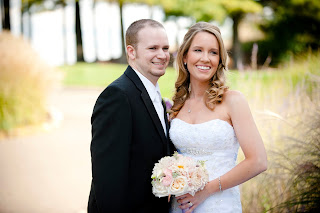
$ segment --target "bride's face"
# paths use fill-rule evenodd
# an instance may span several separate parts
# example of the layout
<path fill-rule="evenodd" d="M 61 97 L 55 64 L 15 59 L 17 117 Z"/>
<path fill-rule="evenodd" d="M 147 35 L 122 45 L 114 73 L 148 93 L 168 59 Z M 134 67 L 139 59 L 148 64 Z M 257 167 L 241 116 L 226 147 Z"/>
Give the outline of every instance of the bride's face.
<path fill-rule="evenodd" d="M 204 82 L 208 82 L 213 76 L 216 73 L 220 58 L 219 48 L 219 44 L 217 38 L 213 34 L 206 32 L 200 32 L 195 35 L 185 58 L 184 59 L 184 63 L 187 63 L 187 67 L 190 73 L 190 81 L 195 81 L 193 80 Z"/>

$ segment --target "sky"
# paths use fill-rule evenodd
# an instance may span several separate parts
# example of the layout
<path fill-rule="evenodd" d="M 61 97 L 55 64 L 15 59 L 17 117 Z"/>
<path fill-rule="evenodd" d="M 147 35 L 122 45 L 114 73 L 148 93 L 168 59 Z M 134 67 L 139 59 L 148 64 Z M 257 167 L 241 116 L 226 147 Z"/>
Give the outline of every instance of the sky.
<path fill-rule="evenodd" d="M 60 8 L 54 11 L 44 12 L 34 14 L 31 19 L 32 33 L 31 43 L 33 47 L 39 54 L 41 58 L 51 65 L 56 66 L 67 64 L 74 64 L 76 61 L 75 21 L 74 3 L 70 2 L 65 9 L 65 21 L 63 17 L 63 9 Z M 86 62 L 93 62 L 97 58 L 102 61 L 118 58 L 121 54 L 120 14 L 118 5 L 113 3 L 98 2 L 95 8 L 93 8 L 93 0 L 81 0 L 80 4 L 81 21 L 83 40 L 84 56 Z M 185 18 L 178 19 L 178 22 L 170 21 L 164 21 L 165 17 L 163 12 L 160 7 L 149 7 L 145 5 L 131 4 L 124 6 L 123 15 L 124 27 L 125 31 L 133 21 L 143 18 L 152 18 L 162 23 L 166 29 L 171 50 L 175 49 L 176 39 L 180 44 L 188 26 L 192 24 L 192 20 Z M 15 35 L 21 35 L 20 19 L 21 15 L 20 10 L 21 4 L 21 0 L 11 0 L 11 32 Z M 232 21 L 227 19 L 223 26 L 219 26 L 221 30 L 224 39 L 228 39 L 233 36 L 231 34 Z M 26 13 L 23 17 L 24 26 L 28 25 L 28 18 Z M 23 34 L 29 35 L 27 28 Z M 64 42 L 66 42 L 66 51 L 64 49 Z M 66 33 L 66 40 L 64 37 L 64 29 Z M 63 56 L 66 52 L 66 57 Z"/>

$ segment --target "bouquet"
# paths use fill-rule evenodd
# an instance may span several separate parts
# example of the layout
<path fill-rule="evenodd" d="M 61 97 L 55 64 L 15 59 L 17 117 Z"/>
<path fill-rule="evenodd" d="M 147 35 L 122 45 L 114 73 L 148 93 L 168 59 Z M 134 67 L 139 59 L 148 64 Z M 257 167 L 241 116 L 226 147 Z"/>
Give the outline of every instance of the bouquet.
<path fill-rule="evenodd" d="M 197 161 L 189 157 L 184 156 L 175 152 L 173 156 L 167 156 L 160 159 L 158 163 L 156 163 L 153 169 L 152 178 L 152 190 L 154 195 L 158 197 L 163 197 L 171 195 L 179 196 L 184 194 L 189 193 L 193 196 L 198 191 L 202 190 L 207 183 L 209 179 L 208 171 L 205 167 L 204 161 Z"/>

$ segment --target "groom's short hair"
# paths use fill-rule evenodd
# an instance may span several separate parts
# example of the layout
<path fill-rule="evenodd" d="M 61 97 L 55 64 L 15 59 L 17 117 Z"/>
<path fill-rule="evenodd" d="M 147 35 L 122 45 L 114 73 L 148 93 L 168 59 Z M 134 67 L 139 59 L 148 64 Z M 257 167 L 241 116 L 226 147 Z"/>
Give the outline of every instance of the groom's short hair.
<path fill-rule="evenodd" d="M 160 23 L 157 21 L 150 19 L 141 19 L 132 23 L 128 28 L 126 32 L 126 46 L 130 45 L 134 47 L 135 48 L 137 48 L 138 40 L 138 32 L 142 29 L 148 26 L 156 28 L 159 27 L 164 29 L 164 26 Z"/>

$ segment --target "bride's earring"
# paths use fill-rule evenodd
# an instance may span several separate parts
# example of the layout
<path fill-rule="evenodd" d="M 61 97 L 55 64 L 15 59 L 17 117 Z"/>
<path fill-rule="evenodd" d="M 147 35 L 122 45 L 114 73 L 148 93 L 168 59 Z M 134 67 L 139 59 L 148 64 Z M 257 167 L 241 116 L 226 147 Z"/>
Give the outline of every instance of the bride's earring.
<path fill-rule="evenodd" d="M 184 67 L 187 72 L 188 74 L 189 72 L 187 67 L 187 63 L 185 62 L 184 62 Z"/>

